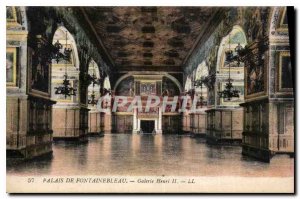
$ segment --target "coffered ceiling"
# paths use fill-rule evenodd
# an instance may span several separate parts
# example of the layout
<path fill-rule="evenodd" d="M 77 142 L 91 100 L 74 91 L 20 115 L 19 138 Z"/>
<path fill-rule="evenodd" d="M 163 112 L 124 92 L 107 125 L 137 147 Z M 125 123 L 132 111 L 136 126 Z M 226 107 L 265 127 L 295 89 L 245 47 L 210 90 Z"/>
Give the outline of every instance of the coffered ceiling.
<path fill-rule="evenodd" d="M 112 61 L 115 66 L 140 67 L 162 67 L 181 66 L 187 57 L 192 51 L 200 37 L 204 34 L 209 25 L 212 18 L 220 8 L 214 7 L 85 7 L 81 9 L 84 14 L 86 21 Z"/>

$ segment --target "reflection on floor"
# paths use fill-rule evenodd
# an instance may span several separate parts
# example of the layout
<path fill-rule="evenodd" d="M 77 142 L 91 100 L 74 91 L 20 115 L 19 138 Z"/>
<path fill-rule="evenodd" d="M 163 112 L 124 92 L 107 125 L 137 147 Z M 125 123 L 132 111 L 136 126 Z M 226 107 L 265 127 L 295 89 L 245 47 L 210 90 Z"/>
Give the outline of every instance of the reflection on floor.
<path fill-rule="evenodd" d="M 88 143 L 78 145 L 73 143 L 57 142 L 53 144 L 53 157 L 33 160 L 14 166 L 11 165 L 7 166 L 7 173 L 13 175 L 161 175 L 200 176 L 283 176 L 281 177 L 293 176 L 294 170 L 294 159 L 284 155 L 279 155 L 273 158 L 270 163 L 264 163 L 241 155 L 241 146 L 208 146 L 203 138 L 193 138 L 186 136 L 175 135 L 127 134 L 107 134 L 103 137 L 90 137 Z"/>

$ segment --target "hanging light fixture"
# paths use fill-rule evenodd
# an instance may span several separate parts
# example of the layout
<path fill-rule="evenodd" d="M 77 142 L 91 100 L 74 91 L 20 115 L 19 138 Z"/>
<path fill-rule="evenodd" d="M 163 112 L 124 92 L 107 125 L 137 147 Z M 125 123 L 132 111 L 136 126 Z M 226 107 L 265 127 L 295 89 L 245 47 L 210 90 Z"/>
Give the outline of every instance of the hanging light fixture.
<path fill-rule="evenodd" d="M 62 59 L 63 55 L 61 52 L 60 52 L 63 47 L 63 46 L 59 41 L 58 39 L 54 45 L 53 44 L 54 50 L 54 52 L 52 56 L 52 59 L 55 59 L 57 63 Z"/>
<path fill-rule="evenodd" d="M 212 85 L 214 84 L 215 80 L 215 73 L 212 73 L 212 74 L 205 76 L 201 76 L 201 78 L 197 80 L 193 81 L 194 88 L 195 87 L 200 87 L 200 99 L 199 97 L 200 103 L 199 101 L 201 109 L 205 104 L 206 106 L 206 103 L 204 99 L 203 92 L 203 84 L 206 88 L 211 89 L 212 89 Z"/>
<path fill-rule="evenodd" d="M 201 109 L 203 107 L 204 103 L 203 91 L 204 77 L 201 77 L 201 79 L 197 80 L 196 79 L 193 83 L 194 86 L 198 88 L 199 86 L 200 88 L 200 96 L 199 100 L 201 101 L 199 101 Z"/>
<path fill-rule="evenodd" d="M 230 47 L 230 33 L 229 35 L 229 50 L 225 52 L 226 56 L 226 61 L 228 62 L 229 68 L 229 76 L 228 81 L 225 86 L 225 89 L 222 91 L 218 92 L 220 98 L 222 98 L 226 99 L 230 101 L 231 99 L 235 97 L 238 98 L 239 96 L 239 91 L 235 89 L 234 88 L 232 84 L 231 73 L 231 61 L 232 63 L 235 59 L 235 55 L 234 57 L 233 52 Z"/>
<path fill-rule="evenodd" d="M 65 61 L 65 71 L 64 78 L 62 86 L 57 87 L 53 88 L 55 89 L 55 94 L 60 95 L 64 95 L 66 100 L 67 96 L 69 96 L 73 95 L 76 96 L 76 91 L 78 90 L 72 87 L 71 88 L 70 80 L 68 80 L 67 67 L 67 61 L 69 61 L 71 56 L 72 49 L 71 48 L 67 48 L 68 43 L 67 42 L 67 30 L 66 33 L 66 45 L 64 49 L 64 54 L 60 53 L 60 48 L 61 50 L 62 46 L 57 40 L 56 44 L 54 44 L 59 51 L 56 56 L 57 57 L 56 61 L 58 62 L 62 57 Z"/>
<path fill-rule="evenodd" d="M 93 72 L 92 76 L 89 76 L 90 80 L 93 85 L 94 88 L 95 84 L 99 85 L 100 83 L 100 79 L 98 79 L 95 73 L 95 69 L 94 62 L 93 63 Z"/>
<path fill-rule="evenodd" d="M 103 95 L 104 97 L 107 93 L 110 97 L 112 94 L 112 93 L 111 89 L 103 88 Z"/>
<path fill-rule="evenodd" d="M 92 99 L 88 100 L 88 104 L 91 104 L 93 106 L 97 104 L 98 102 L 99 101 L 95 99 L 96 95 L 95 97 L 95 93 L 93 89 L 91 96 L 91 98 Z"/>
<path fill-rule="evenodd" d="M 96 76 L 95 71 L 94 60 L 93 62 L 93 75 L 90 77 L 91 79 L 93 89 L 92 91 L 91 98 L 92 99 L 88 100 L 88 104 L 91 104 L 93 106 L 97 104 L 98 102 L 99 101 L 94 98 L 96 98 L 94 90 L 95 84 L 99 84 L 99 80 Z"/>
<path fill-rule="evenodd" d="M 66 33 L 66 45 L 62 53 L 63 46 L 59 41 L 58 39 L 54 45 L 53 43 L 53 48 L 54 50 L 53 49 L 52 59 L 55 59 L 58 64 L 61 60 L 70 61 L 71 57 L 72 49 L 70 48 L 68 48 L 67 43 L 67 30 Z"/>

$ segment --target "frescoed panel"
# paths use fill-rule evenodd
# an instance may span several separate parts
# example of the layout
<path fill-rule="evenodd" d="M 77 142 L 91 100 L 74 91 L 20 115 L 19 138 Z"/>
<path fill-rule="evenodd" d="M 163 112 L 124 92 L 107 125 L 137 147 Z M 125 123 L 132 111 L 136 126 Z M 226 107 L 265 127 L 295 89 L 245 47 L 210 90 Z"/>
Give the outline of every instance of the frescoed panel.
<path fill-rule="evenodd" d="M 245 63 L 241 62 L 239 64 L 237 60 L 229 62 L 226 60 L 226 56 L 225 52 L 229 50 L 232 50 L 233 54 L 234 57 L 235 55 L 236 57 L 237 53 L 235 50 L 235 49 L 238 45 L 239 44 L 244 47 L 247 42 L 244 35 L 240 30 L 235 30 L 235 29 L 231 32 L 239 31 L 233 34 L 234 35 L 227 36 L 227 39 L 226 39 L 224 44 L 220 44 L 223 46 L 223 52 L 222 50 L 220 61 L 221 59 L 221 68 L 229 68 L 229 63 L 233 70 L 235 70 L 235 68 L 242 67 L 238 69 L 243 69 Z M 229 39 L 230 37 L 230 41 Z"/>
<path fill-rule="evenodd" d="M 162 95 L 164 96 L 168 96 L 170 97 L 175 96 L 179 96 L 180 94 L 179 88 L 177 86 L 173 81 L 168 78 L 164 77 L 163 76 L 162 87 Z"/>
<path fill-rule="evenodd" d="M 156 83 L 154 82 L 141 82 L 140 87 L 140 94 L 143 95 L 156 95 Z"/>
<path fill-rule="evenodd" d="M 132 76 L 125 78 L 118 86 L 116 90 L 116 95 L 121 96 L 133 96 L 134 94 L 134 80 Z"/>

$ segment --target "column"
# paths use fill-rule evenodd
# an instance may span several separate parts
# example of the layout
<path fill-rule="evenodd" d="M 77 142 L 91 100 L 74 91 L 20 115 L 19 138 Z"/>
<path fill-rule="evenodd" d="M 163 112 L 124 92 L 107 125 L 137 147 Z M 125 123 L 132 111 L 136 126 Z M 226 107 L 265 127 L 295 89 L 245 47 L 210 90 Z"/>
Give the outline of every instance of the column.
<path fill-rule="evenodd" d="M 137 122 L 138 124 L 137 117 L 137 108 L 134 108 L 133 114 L 134 112 L 133 117 L 133 133 L 138 133 L 139 129 L 138 131 L 138 126 Z"/>
<path fill-rule="evenodd" d="M 160 107 L 158 108 L 159 112 L 158 114 L 159 114 L 158 120 L 158 124 L 157 128 L 156 133 L 162 133 L 162 112 Z"/>

